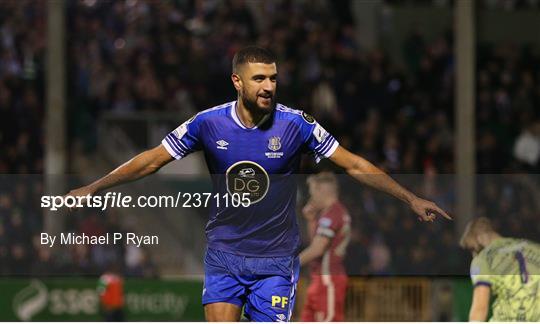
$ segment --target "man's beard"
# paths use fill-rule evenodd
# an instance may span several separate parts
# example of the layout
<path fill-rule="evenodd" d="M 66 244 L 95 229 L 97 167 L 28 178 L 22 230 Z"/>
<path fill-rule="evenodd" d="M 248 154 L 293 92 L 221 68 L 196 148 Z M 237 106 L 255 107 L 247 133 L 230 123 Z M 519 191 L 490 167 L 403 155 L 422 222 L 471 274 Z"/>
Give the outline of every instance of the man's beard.
<path fill-rule="evenodd" d="M 244 106 L 245 107 L 250 111 L 253 113 L 259 114 L 263 114 L 265 115 L 270 113 L 275 109 L 276 103 L 275 98 L 275 94 L 271 99 L 271 103 L 269 108 L 264 108 L 260 107 L 257 103 L 258 96 L 256 96 L 255 100 L 251 100 L 245 96 L 242 96 L 242 102 Z"/>

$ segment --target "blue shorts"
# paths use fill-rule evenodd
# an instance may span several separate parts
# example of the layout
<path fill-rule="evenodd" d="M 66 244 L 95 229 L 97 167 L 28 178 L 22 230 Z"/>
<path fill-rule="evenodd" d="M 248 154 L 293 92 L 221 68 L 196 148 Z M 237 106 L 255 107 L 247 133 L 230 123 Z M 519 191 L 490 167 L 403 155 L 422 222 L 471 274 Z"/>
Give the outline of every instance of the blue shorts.
<path fill-rule="evenodd" d="M 248 320 L 260 322 L 289 321 L 291 317 L 295 299 L 299 270 L 299 257 L 249 257 L 236 255 L 208 248 L 205 257 L 205 278 L 202 301 L 203 305 L 220 302 L 230 303 L 244 308 L 244 314 Z"/>

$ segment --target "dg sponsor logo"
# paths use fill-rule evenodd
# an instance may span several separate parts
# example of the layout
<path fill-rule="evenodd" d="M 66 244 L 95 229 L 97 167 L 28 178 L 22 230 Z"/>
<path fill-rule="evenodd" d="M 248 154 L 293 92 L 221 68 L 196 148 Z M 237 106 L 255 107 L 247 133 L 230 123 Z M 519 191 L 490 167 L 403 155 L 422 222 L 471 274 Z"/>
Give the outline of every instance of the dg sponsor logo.
<path fill-rule="evenodd" d="M 268 174 L 262 166 L 252 161 L 239 161 L 229 167 L 226 173 L 226 184 L 228 192 L 232 197 L 239 196 L 243 197 L 246 193 L 251 205 L 254 204 L 262 200 L 266 195 L 269 188 L 270 182 Z"/>

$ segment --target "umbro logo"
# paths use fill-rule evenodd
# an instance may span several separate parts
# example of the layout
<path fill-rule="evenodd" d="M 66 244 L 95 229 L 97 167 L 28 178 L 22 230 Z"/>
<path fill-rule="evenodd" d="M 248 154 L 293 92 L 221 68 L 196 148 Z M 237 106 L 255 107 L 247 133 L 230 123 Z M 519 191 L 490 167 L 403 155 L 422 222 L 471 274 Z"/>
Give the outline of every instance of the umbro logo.
<path fill-rule="evenodd" d="M 227 146 L 230 144 L 224 140 L 220 140 L 216 142 L 217 146 L 218 149 L 227 150 Z"/>

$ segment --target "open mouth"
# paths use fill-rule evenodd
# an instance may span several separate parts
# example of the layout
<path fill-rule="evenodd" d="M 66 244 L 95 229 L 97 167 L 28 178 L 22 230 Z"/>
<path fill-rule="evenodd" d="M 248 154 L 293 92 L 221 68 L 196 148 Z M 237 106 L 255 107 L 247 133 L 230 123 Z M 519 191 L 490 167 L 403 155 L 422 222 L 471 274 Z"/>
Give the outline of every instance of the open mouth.
<path fill-rule="evenodd" d="M 260 95 L 258 96 L 262 101 L 264 103 L 270 103 L 272 99 L 272 96 L 270 95 Z"/>
<path fill-rule="evenodd" d="M 270 99 L 273 97 L 270 95 L 260 95 L 258 96 L 264 99 Z"/>

